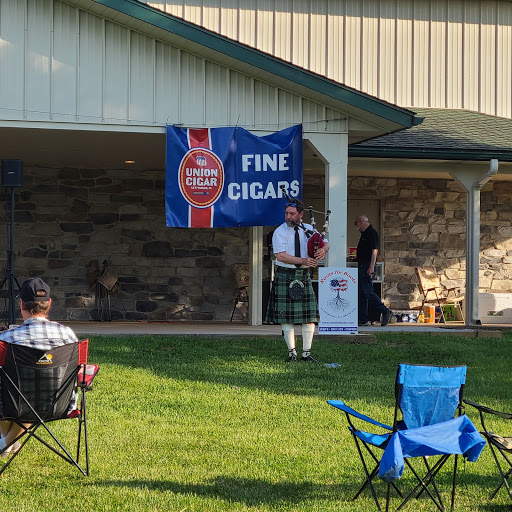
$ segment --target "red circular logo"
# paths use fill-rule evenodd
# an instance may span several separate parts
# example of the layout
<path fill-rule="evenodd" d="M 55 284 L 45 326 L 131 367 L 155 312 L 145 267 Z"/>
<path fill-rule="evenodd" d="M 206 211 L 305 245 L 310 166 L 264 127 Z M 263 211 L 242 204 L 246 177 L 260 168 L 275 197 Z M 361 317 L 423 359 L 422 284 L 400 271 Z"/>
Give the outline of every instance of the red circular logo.
<path fill-rule="evenodd" d="M 222 163 L 216 154 L 205 148 L 195 148 L 188 151 L 184 156 L 180 164 L 178 175 L 178 180 L 181 193 L 188 203 L 197 208 L 207 208 L 214 204 L 220 196 L 224 183 L 224 171 Z"/>

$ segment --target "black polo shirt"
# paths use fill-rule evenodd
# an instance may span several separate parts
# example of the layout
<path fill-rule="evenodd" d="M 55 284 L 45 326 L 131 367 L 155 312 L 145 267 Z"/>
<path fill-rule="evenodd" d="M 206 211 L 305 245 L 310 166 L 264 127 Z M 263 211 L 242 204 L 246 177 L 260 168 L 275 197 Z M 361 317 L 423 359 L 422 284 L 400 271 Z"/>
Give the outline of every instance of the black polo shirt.
<path fill-rule="evenodd" d="M 371 224 L 361 233 L 357 248 L 357 259 L 358 263 L 370 263 L 372 251 L 379 248 L 379 239 L 378 234 Z"/>

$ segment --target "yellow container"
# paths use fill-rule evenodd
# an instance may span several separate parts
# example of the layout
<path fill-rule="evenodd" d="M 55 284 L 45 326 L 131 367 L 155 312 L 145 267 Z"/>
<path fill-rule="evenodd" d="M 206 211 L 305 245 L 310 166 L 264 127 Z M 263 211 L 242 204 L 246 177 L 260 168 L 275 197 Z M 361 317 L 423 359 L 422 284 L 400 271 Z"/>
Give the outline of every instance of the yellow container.
<path fill-rule="evenodd" d="M 435 321 L 435 306 L 426 304 L 425 306 L 424 304 L 424 322 L 427 323 L 434 323 Z"/>

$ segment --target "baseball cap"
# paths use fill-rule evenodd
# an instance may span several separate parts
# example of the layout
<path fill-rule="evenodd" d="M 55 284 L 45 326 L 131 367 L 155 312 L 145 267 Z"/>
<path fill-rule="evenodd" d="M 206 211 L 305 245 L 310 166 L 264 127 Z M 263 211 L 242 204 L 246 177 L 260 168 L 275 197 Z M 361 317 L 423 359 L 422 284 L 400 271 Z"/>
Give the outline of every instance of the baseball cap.
<path fill-rule="evenodd" d="M 38 278 L 31 278 L 24 281 L 18 294 L 16 298 L 20 299 L 24 302 L 42 302 L 50 300 L 50 288 L 42 279 Z"/>

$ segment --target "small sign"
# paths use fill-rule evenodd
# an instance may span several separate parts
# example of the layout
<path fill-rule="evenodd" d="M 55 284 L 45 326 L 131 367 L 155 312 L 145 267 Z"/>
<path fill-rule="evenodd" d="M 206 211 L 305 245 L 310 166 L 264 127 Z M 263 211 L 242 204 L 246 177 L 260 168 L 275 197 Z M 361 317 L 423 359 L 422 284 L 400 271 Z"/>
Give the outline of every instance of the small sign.
<path fill-rule="evenodd" d="M 318 270 L 319 276 L 318 285 L 320 320 L 318 330 L 320 334 L 357 334 L 358 310 L 358 298 L 357 269 L 353 268 L 340 268 L 320 267 Z"/>
<path fill-rule="evenodd" d="M 178 172 L 178 182 L 182 196 L 190 205 L 199 208 L 207 208 L 214 204 L 219 198 L 224 186 L 224 169 L 221 160 L 214 153 L 207 149 L 201 148 L 195 148 L 188 151 L 183 158 L 180 164 Z"/>

